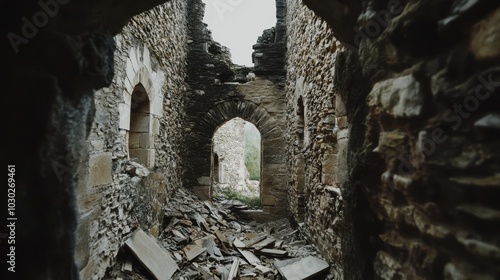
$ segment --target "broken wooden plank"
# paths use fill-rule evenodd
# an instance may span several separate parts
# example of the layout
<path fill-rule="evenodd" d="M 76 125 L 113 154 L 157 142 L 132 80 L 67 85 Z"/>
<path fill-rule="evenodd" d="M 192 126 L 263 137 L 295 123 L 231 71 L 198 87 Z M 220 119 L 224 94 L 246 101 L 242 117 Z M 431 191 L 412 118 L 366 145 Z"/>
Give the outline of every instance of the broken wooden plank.
<path fill-rule="evenodd" d="M 283 257 L 287 256 L 288 252 L 284 250 L 270 249 L 263 249 L 259 251 L 256 253 L 263 255 L 274 257 Z"/>
<path fill-rule="evenodd" d="M 253 245 L 265 239 L 267 237 L 263 235 L 261 235 L 256 237 L 255 237 L 248 241 L 245 241 L 244 243 L 246 248 L 249 248 Z"/>
<path fill-rule="evenodd" d="M 318 258 L 311 256 L 303 258 L 296 258 L 288 260 L 282 261 L 277 261 L 273 264 L 278 270 L 283 277 L 285 279 L 289 280 L 293 279 L 302 280 L 310 279 L 321 274 L 325 272 L 330 268 L 327 262 Z"/>
<path fill-rule="evenodd" d="M 253 253 L 249 251 L 241 250 L 239 248 L 239 251 L 248 262 L 253 265 L 254 264 L 260 263 L 260 259 L 256 257 Z"/>
<path fill-rule="evenodd" d="M 281 248 L 282 244 L 283 244 L 283 240 L 279 240 L 278 242 L 277 240 L 274 247 L 277 248 Z"/>
<path fill-rule="evenodd" d="M 269 246 L 273 244 L 276 240 L 270 236 L 262 241 L 253 245 L 252 248 L 254 248 L 256 250 L 260 250 Z"/>
<path fill-rule="evenodd" d="M 140 229 L 138 229 L 125 243 L 127 247 L 128 247 L 141 263 L 152 275 L 154 277 L 159 280 L 166 280 L 171 279 L 172 275 L 178 270 L 178 266 L 167 251 L 158 244 L 154 238 L 150 236 Z"/>
<path fill-rule="evenodd" d="M 233 263 L 232 263 L 230 271 L 227 279 L 230 280 L 236 279 L 238 275 L 239 271 L 239 259 L 237 257 L 233 257 Z"/>

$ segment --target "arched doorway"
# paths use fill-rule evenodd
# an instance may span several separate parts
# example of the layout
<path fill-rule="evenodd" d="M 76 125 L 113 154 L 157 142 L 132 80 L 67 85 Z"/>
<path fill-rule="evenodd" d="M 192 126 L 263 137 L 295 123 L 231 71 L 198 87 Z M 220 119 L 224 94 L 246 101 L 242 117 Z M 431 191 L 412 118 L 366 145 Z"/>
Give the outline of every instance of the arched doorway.
<path fill-rule="evenodd" d="M 236 199 L 250 206 L 257 207 L 261 206 L 260 200 L 261 152 L 261 136 L 259 131 L 253 124 L 237 117 L 226 122 L 215 130 L 212 140 L 212 165 L 211 188 L 210 194 L 212 199 Z"/>
<path fill-rule="evenodd" d="M 260 180 L 260 192 L 262 212 L 272 214 L 274 218 L 286 215 L 287 196 L 286 181 L 285 146 L 285 138 L 282 128 L 273 116 L 265 109 L 251 102 L 245 101 L 227 101 L 218 104 L 210 109 L 203 115 L 197 118 L 196 122 L 190 130 L 187 140 L 188 155 L 185 166 L 184 185 L 191 187 L 196 194 L 204 199 L 209 199 L 213 175 L 213 158 L 212 139 L 216 130 L 231 119 L 238 117 L 252 123 L 257 128 L 261 135 L 261 157 Z M 217 153 L 219 162 L 219 174 L 224 173 L 221 154 Z"/>

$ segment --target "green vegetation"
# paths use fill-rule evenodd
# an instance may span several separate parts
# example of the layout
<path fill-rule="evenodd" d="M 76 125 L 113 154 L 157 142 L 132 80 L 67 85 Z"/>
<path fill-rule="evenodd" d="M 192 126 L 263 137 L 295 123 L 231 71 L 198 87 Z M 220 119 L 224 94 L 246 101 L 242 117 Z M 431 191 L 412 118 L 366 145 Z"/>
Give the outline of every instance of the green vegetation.
<path fill-rule="evenodd" d="M 248 123 L 245 127 L 245 165 L 249 173 L 249 180 L 260 180 L 260 170 L 261 152 L 261 148 L 260 143 L 261 145 L 260 132 L 252 125 Z"/>
<path fill-rule="evenodd" d="M 245 204 L 252 207 L 260 207 L 261 205 L 261 201 L 259 196 L 247 196 L 229 188 L 227 188 L 219 191 L 221 192 L 216 196 L 219 198 L 230 200 L 236 200 L 240 201 Z"/>

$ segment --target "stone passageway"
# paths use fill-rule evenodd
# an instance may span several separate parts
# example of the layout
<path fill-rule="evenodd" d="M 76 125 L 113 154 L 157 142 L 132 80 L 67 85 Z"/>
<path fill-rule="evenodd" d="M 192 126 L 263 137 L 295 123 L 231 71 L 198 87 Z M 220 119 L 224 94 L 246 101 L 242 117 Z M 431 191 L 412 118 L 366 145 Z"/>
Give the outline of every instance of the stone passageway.
<path fill-rule="evenodd" d="M 0 233 L 0 248 L 9 279 L 59 280 L 78 279 L 229 279 L 236 274 L 242 279 L 294 279 L 286 274 L 313 273 L 317 267 L 329 279 L 500 279 L 500 171 L 500 1 L 483 0 L 329 0 L 274 0 L 276 21 L 257 38 L 252 48 L 253 67 L 233 64 L 229 49 L 214 40 L 209 27 L 203 21 L 206 5 L 214 5 L 227 16 L 254 1 L 150 0 L 65 1 L 59 0 L 4 1 L 1 93 L 5 116 L 2 127 L 6 139 L 4 152 L 9 171 L 7 201 L 10 229 Z M 236 117 L 253 124 L 261 136 L 258 210 L 244 211 L 242 206 L 217 201 L 212 191 L 221 171 L 213 138 L 218 128 Z"/>

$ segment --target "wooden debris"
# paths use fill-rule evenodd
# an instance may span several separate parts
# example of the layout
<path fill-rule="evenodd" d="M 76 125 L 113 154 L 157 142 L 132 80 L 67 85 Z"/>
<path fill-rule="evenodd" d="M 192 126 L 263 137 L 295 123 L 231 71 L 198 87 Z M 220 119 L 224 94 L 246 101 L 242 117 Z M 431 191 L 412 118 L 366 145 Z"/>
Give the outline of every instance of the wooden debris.
<path fill-rule="evenodd" d="M 142 265 L 158 280 L 166 280 L 171 279 L 172 275 L 178 270 L 178 266 L 167 251 L 158 244 L 154 238 L 148 235 L 139 228 L 125 243 L 127 246 L 137 258 Z"/>
<path fill-rule="evenodd" d="M 289 280 L 294 279 L 301 280 L 310 279 L 321 274 L 325 272 L 329 269 L 329 264 L 325 261 L 312 256 L 309 256 L 304 258 L 296 258 L 288 260 L 282 261 L 276 261 L 274 264 L 283 278 Z"/>
<path fill-rule="evenodd" d="M 276 242 L 274 247 L 279 249 L 279 247 L 280 249 L 283 243 L 283 240 L 280 240 Z"/>

